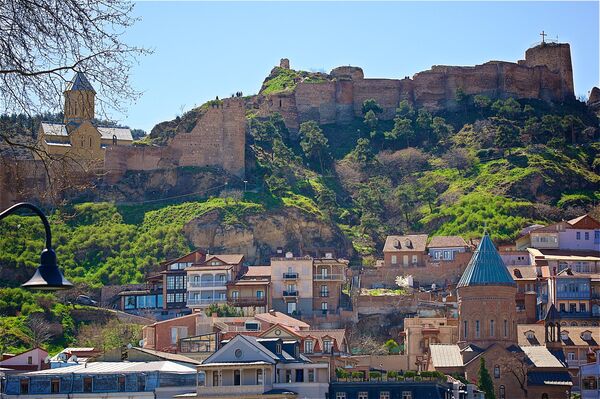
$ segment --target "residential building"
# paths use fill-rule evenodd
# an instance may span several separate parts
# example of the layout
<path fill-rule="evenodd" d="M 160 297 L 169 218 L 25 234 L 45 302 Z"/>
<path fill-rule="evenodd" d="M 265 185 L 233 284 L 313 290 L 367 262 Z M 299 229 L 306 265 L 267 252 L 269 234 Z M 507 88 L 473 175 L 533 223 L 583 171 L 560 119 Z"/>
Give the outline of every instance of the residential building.
<path fill-rule="evenodd" d="M 243 264 L 244 260 L 244 256 L 240 254 L 229 254 L 225 255 L 209 255 L 204 262 L 194 264 L 185 268 L 187 276 L 187 306 L 191 309 L 196 311 L 205 309 L 212 304 L 223 304 L 227 303 L 227 284 L 236 280 L 245 272 Z"/>
<path fill-rule="evenodd" d="M 241 310 L 244 315 L 251 316 L 257 313 L 266 313 L 271 307 L 271 266 L 249 266 L 245 274 L 238 279 L 232 281 L 227 284 L 227 302 L 231 305 Z"/>
<path fill-rule="evenodd" d="M 93 347 L 67 347 L 52 357 L 50 359 L 49 363 L 51 368 L 67 367 L 85 363 L 96 359 L 102 352 L 101 350 Z"/>
<path fill-rule="evenodd" d="M 64 94 L 65 101 L 64 108 L 64 123 L 57 123 L 41 122 L 38 134 L 38 144 L 41 150 L 51 156 L 66 156 L 76 162 L 95 161 L 95 166 L 103 166 L 105 147 L 112 146 L 130 145 L 134 142 L 129 128 L 99 126 L 95 124 L 95 98 L 96 92 L 83 72 L 77 72 L 68 84 Z M 36 158 L 40 157 L 36 151 Z"/>
<path fill-rule="evenodd" d="M 533 323 L 538 320 L 537 307 L 538 291 L 542 277 L 538 273 L 538 268 L 531 266 L 508 266 L 507 268 L 511 275 L 517 286 L 516 300 L 517 316 L 517 323 Z"/>
<path fill-rule="evenodd" d="M 28 350 L 15 355 L 11 354 L 2 354 L 2 359 L 0 362 L 0 368 L 12 370 L 20 372 L 21 371 L 34 371 L 46 369 L 50 367 L 50 364 L 45 361 L 48 356 L 48 352 L 40 348 L 33 348 L 35 349 Z"/>
<path fill-rule="evenodd" d="M 313 291 L 314 295 L 312 307 L 313 314 L 317 321 L 323 322 L 328 318 L 332 320 L 339 316 L 342 308 L 344 307 L 342 301 L 343 295 L 342 291 L 343 287 L 346 282 L 346 272 L 348 268 L 348 261 L 343 259 L 336 259 L 332 257 L 326 257 L 322 258 L 314 258 L 312 267 L 313 287 Z M 350 303 L 349 298 L 347 298 L 346 303 Z"/>
<path fill-rule="evenodd" d="M 464 253 L 469 250 L 469 246 L 461 236 L 433 236 L 427 246 L 429 256 L 434 260 L 450 261 L 455 259 L 457 253 Z"/>
<path fill-rule="evenodd" d="M 597 327 L 566 326 L 556 325 L 558 315 L 551 316 L 555 309 L 553 307 L 543 324 L 523 324 L 517 326 L 518 345 L 523 346 L 545 346 L 560 359 L 566 363 L 574 385 L 574 389 L 579 388 L 580 376 L 580 366 L 586 364 L 588 355 L 592 351 L 600 350 L 600 329 Z M 551 329 L 554 324 L 555 330 Z"/>
<path fill-rule="evenodd" d="M 428 235 L 424 234 L 417 235 L 413 235 L 397 236 L 393 235 L 386 238 L 383 251 L 384 257 L 384 267 L 398 268 L 425 267 L 425 259 Z"/>
<path fill-rule="evenodd" d="M 596 351 L 588 353 L 588 361 L 586 364 L 582 364 L 580 368 L 580 389 L 581 399 L 600 399 L 600 351 Z"/>
<path fill-rule="evenodd" d="M 451 399 L 450 393 L 452 389 L 452 384 L 439 381 L 389 381 L 372 380 L 368 381 L 334 381 L 330 385 L 328 398 L 335 399 L 416 399 L 422 398 L 441 399 Z"/>
<path fill-rule="evenodd" d="M 271 258 L 271 281 L 272 305 L 275 310 L 291 315 L 301 317 L 312 316 L 313 312 L 314 291 L 313 274 L 313 258 L 309 256 L 299 257 L 294 257 L 293 253 L 287 252 L 284 257 L 275 257 Z"/>
<path fill-rule="evenodd" d="M 547 226 L 538 227 L 526 230 L 522 236 L 517 239 L 516 244 L 517 250 L 529 248 L 544 249 L 570 250 L 577 251 L 600 251 L 600 222 L 587 214 L 568 221 L 563 221 Z"/>
<path fill-rule="evenodd" d="M 184 315 L 192 312 L 187 306 L 187 273 L 185 269 L 195 264 L 202 264 L 207 256 L 200 250 L 195 250 L 181 257 L 162 262 L 159 266 L 160 271 L 146 278 L 146 284 L 142 286 L 126 286 L 117 294 L 119 298 L 119 309 L 128 313 L 150 316 L 158 320 L 163 320 Z M 103 292 L 103 302 L 110 301 Z"/>
<path fill-rule="evenodd" d="M 404 318 L 404 329 L 401 333 L 402 342 L 404 346 L 403 352 L 408 358 L 408 364 L 406 369 L 419 371 L 425 370 L 428 362 L 429 348 L 430 344 L 455 344 L 458 340 L 458 320 L 444 317 L 431 318 L 415 317 L 413 318 Z"/>
<path fill-rule="evenodd" d="M 517 286 L 489 236 L 485 233 L 457 286 L 459 318 L 459 333 L 458 344 L 445 345 L 441 344 L 430 344 L 430 352 L 427 369 L 450 374 L 457 373 L 464 375 L 469 381 L 477 381 L 480 367 L 480 359 L 484 359 L 493 381 L 496 398 L 501 399 L 525 397 L 552 398 L 564 398 L 566 392 L 570 391 L 572 385 L 571 378 L 564 363 L 543 346 L 519 346 L 518 342 L 516 322 L 518 317 L 515 305 Z M 519 372 L 523 378 L 518 380 Z"/>
<path fill-rule="evenodd" d="M 197 387 L 197 397 L 209 399 L 216 398 L 237 398 L 241 395 L 254 398 L 265 397 L 278 399 L 297 398 L 325 398 L 329 388 L 329 363 L 314 363 L 300 354 L 300 346 L 298 341 L 289 341 L 278 338 L 259 338 L 240 334 L 228 341 L 216 352 L 205 360 L 198 367 L 198 371 L 205 374 L 205 385 Z"/>
<path fill-rule="evenodd" d="M 600 321 L 600 307 L 597 302 L 597 298 L 594 298 L 600 283 L 600 275 L 595 275 L 583 274 L 574 272 L 570 269 L 565 269 L 544 281 L 547 286 L 548 300 L 546 305 L 542 300 L 542 310 L 548 310 L 551 305 L 554 305 L 558 313 L 562 325 L 579 326 L 597 326 Z M 592 285 L 595 289 L 592 293 Z"/>
<path fill-rule="evenodd" d="M 154 399 L 171 398 L 175 395 L 193 391 L 196 383 L 196 373 L 193 368 L 167 361 L 149 362 L 94 362 L 81 364 L 74 366 L 22 373 L 17 375 L 11 375 L 7 377 L 4 397 L 26 399 L 32 399 L 47 395 L 53 397 L 74 399 L 96 397 L 104 397 L 140 399 Z"/>

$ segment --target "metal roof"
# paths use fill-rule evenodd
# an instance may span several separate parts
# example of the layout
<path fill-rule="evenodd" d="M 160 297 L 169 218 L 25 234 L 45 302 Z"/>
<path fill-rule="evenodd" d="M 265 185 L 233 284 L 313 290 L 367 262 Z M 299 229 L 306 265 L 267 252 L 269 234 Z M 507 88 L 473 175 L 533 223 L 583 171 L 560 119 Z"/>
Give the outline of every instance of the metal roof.
<path fill-rule="evenodd" d="M 485 234 L 480 242 L 463 274 L 457 286 L 458 287 L 488 285 L 494 286 L 499 285 L 516 286 L 516 284 L 491 240 L 488 234 Z"/>
<path fill-rule="evenodd" d="M 181 373 L 179 374 L 196 374 L 195 368 L 185 366 L 171 361 L 152 361 L 150 362 L 94 362 L 65 367 L 22 373 L 23 376 L 36 376 L 70 374 L 104 374 L 127 373 L 152 372 Z"/>
<path fill-rule="evenodd" d="M 463 367 L 463 360 L 460 349 L 458 345 L 448 344 L 435 344 L 430 346 L 430 352 L 432 364 L 436 367 Z"/>
<path fill-rule="evenodd" d="M 91 91 L 96 93 L 93 87 L 83 72 L 77 72 L 67 86 L 66 91 L 74 90 L 81 91 Z"/>
<path fill-rule="evenodd" d="M 527 357 L 533 364 L 537 368 L 564 368 L 565 366 L 544 346 L 520 346 L 520 349 L 524 352 Z"/>
<path fill-rule="evenodd" d="M 570 375 L 568 371 L 555 372 L 543 371 L 534 371 L 528 373 L 528 385 L 551 385 L 568 386 L 572 386 L 572 380 Z"/>
<path fill-rule="evenodd" d="M 102 139 L 107 139 L 112 140 L 114 135 L 119 140 L 133 141 L 133 139 L 130 128 L 110 127 L 96 127 L 102 136 Z"/>

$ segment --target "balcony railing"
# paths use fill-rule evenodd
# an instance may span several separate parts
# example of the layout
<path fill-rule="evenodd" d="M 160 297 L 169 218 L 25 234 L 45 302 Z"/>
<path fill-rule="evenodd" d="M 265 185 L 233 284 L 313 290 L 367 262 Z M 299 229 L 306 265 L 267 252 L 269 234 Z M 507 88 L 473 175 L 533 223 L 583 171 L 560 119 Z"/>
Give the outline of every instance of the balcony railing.
<path fill-rule="evenodd" d="M 226 297 L 220 297 L 216 298 L 188 298 L 187 303 L 188 306 L 194 306 L 209 305 L 213 303 L 223 303 L 227 302 Z"/>
<path fill-rule="evenodd" d="M 195 281 L 191 280 L 188 282 L 190 287 L 197 287 L 201 288 L 208 287 L 225 287 L 228 281 L 224 280 L 214 281 Z"/>
<path fill-rule="evenodd" d="M 291 272 L 287 273 L 283 273 L 283 279 L 288 280 L 293 280 L 298 279 L 298 273 L 296 272 Z"/>
<path fill-rule="evenodd" d="M 557 292 L 557 299 L 588 299 L 591 297 L 591 293 L 589 291 L 587 292 L 566 292 L 562 291 L 564 292 Z"/>
<path fill-rule="evenodd" d="M 230 395 L 234 395 L 242 397 L 245 395 L 255 395 L 262 396 L 261 394 L 268 390 L 269 386 L 266 387 L 262 385 L 240 385 L 218 386 L 201 386 L 197 388 L 197 392 L 199 396 Z"/>
<path fill-rule="evenodd" d="M 315 274 L 313 278 L 314 278 L 315 281 L 343 281 L 345 277 L 343 274 Z"/>
<path fill-rule="evenodd" d="M 232 297 L 228 299 L 229 303 L 234 306 L 266 306 L 267 302 L 266 297 L 260 297 L 262 298 L 254 297 Z"/>
<path fill-rule="evenodd" d="M 283 291 L 283 297 L 297 297 L 298 295 L 298 291 Z"/>

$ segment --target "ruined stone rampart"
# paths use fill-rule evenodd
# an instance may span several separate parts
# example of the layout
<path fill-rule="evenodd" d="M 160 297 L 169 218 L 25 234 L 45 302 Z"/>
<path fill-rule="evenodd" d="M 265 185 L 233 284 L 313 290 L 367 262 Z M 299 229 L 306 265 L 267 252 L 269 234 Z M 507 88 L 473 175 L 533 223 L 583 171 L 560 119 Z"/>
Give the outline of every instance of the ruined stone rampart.
<path fill-rule="evenodd" d="M 105 169 L 108 175 L 108 179 L 114 181 L 119 179 L 127 170 L 144 170 L 165 169 L 183 166 L 196 166 L 200 167 L 217 166 L 234 175 L 243 177 L 245 169 L 245 138 L 246 124 L 244 102 L 242 98 L 224 99 L 221 104 L 210 106 L 200 117 L 191 131 L 179 133 L 172 138 L 165 147 L 136 147 L 114 146 L 107 148 L 105 158 Z"/>
<path fill-rule="evenodd" d="M 348 66 L 333 69 L 329 75 L 330 80 L 316 83 L 299 82 L 293 92 L 275 93 L 267 95 L 267 99 L 261 103 L 260 109 L 262 113 L 277 112 L 281 113 L 289 129 L 296 130 L 301 122 L 308 120 L 316 120 L 322 124 L 337 123 L 346 123 L 357 117 L 362 117 L 362 105 L 365 100 L 372 98 L 376 100 L 384 110 L 382 119 L 392 119 L 400 101 L 406 100 L 415 107 L 423 107 L 433 111 L 456 107 L 455 95 L 458 89 L 469 95 L 483 94 L 493 98 L 532 98 L 558 102 L 574 98 L 574 93 L 570 49 L 569 44 L 544 43 L 527 50 L 525 59 L 517 62 L 492 61 L 479 65 L 469 67 L 459 66 L 434 66 L 429 70 L 417 73 L 412 78 L 396 79 L 379 79 L 365 78 L 361 68 Z"/>

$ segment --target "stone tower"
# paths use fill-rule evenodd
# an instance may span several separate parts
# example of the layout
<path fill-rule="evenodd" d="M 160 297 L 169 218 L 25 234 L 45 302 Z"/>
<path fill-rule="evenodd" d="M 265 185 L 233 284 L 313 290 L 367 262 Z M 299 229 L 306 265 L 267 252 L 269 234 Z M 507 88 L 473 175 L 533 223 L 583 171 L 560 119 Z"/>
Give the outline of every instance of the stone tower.
<path fill-rule="evenodd" d="M 574 91 L 573 74 L 570 47 L 569 43 L 542 43 L 527 50 L 525 56 L 525 65 L 530 67 L 541 66 L 547 66 L 550 71 L 556 72 L 560 74 L 562 85 L 562 93 L 564 99 L 575 99 Z"/>
<path fill-rule="evenodd" d="M 492 344 L 498 343 L 506 347 L 516 343 L 516 306 L 515 301 L 517 286 L 493 244 L 487 232 L 483 237 L 471 260 L 467 266 L 457 286 L 459 319 L 459 344 L 472 344 L 485 349 Z"/>
<path fill-rule="evenodd" d="M 83 72 L 77 72 L 73 78 L 69 83 L 64 93 L 65 100 L 64 113 L 64 121 L 67 126 L 80 123 L 86 120 L 93 120 L 95 113 L 95 91 Z"/>

